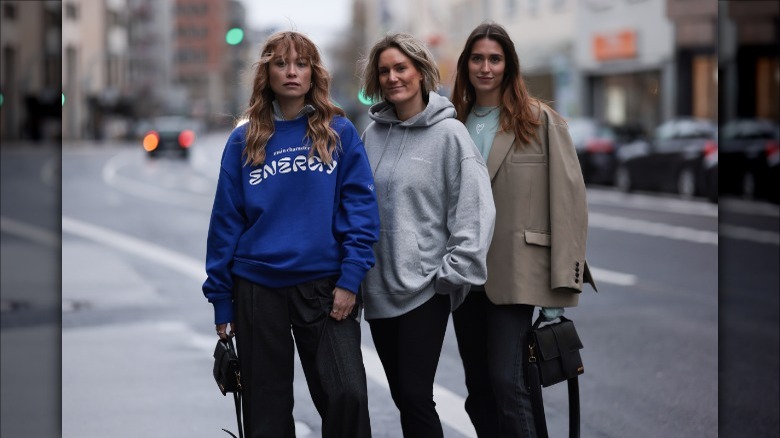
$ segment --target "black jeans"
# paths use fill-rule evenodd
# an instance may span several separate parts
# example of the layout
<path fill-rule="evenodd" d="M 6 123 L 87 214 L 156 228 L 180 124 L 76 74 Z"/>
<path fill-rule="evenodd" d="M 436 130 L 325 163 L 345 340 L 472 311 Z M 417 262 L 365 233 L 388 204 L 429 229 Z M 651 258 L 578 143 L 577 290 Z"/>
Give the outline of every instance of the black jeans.
<path fill-rule="evenodd" d="M 490 302 L 484 291 L 471 290 L 464 303 L 452 314 L 459 351 L 463 362 L 468 393 L 465 408 L 480 438 L 506 437 L 519 438 L 532 438 L 536 437 L 530 394 L 524 382 L 523 364 L 527 335 L 532 323 L 534 305 L 496 305 Z"/>
<path fill-rule="evenodd" d="M 243 412 L 246 437 L 295 437 L 293 413 L 294 343 L 297 347 L 312 399 L 322 419 L 322 437 L 371 437 L 368 408 L 366 377 L 360 346 L 360 324 L 354 317 L 339 322 L 329 317 L 332 304 L 335 279 L 327 278 L 285 288 L 267 288 L 234 276 L 234 302 L 237 350 L 240 359 L 243 390 Z"/>
<path fill-rule="evenodd" d="M 430 438 L 443 437 L 442 426 L 433 401 L 433 386 L 450 310 L 450 296 L 436 294 L 423 305 L 399 317 L 378 319 L 369 321 L 371 332 L 375 347 L 386 374 L 394 403 L 399 410 L 403 434 L 404 438 Z"/>

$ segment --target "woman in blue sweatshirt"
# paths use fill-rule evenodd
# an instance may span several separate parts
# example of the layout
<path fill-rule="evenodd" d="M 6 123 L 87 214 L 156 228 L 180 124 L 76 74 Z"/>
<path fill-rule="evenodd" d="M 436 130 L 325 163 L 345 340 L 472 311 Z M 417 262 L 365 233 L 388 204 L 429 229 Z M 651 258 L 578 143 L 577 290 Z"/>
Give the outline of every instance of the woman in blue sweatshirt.
<path fill-rule="evenodd" d="M 317 48 L 307 37 L 295 32 L 280 32 L 268 38 L 257 64 L 251 99 L 246 114 L 248 122 L 234 129 L 225 145 L 208 235 L 206 268 L 208 276 L 202 292 L 214 306 L 216 330 L 221 339 L 235 334 L 240 357 L 243 389 L 243 410 L 247 436 L 293 437 L 295 433 L 293 415 L 294 342 L 297 347 L 312 399 L 322 418 L 323 437 L 370 437 L 366 381 L 360 348 L 359 287 L 367 271 L 374 265 L 373 244 L 378 240 L 379 222 L 372 172 L 362 143 L 353 125 L 329 99 L 329 76 L 322 64 Z"/>

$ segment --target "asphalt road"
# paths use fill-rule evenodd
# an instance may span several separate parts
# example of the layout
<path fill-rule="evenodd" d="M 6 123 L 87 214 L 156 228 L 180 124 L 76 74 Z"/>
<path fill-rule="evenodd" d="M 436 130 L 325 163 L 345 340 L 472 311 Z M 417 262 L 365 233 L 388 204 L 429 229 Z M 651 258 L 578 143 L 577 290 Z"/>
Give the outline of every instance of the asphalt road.
<path fill-rule="evenodd" d="M 51 390 L 61 385 L 61 424 L 63 437 L 214 436 L 224 427 L 235 430 L 232 399 L 221 396 L 210 375 L 214 342 L 211 307 L 200 294 L 207 228 L 225 132 L 201 137 L 189 161 L 147 159 L 135 144 L 75 144 L 63 146 L 61 195 L 62 231 L 60 256 L 59 211 L 59 158 L 48 150 L 10 149 L 2 151 L 2 398 L 2 436 L 47 436 L 60 425 L 60 411 Z M 590 223 L 587 255 L 600 291 L 585 290 L 578 307 L 565 313 L 575 321 L 584 345 L 585 374 L 580 377 L 583 437 L 658 437 L 777 436 L 778 302 L 778 206 L 724 199 L 719 205 L 658 195 L 618 193 L 606 188 L 588 188 Z M 475 436 L 462 407 L 466 393 L 454 335 L 450 327 L 445 340 L 434 392 L 447 437 Z M 370 412 L 374 437 L 401 437 L 398 416 L 364 322 L 363 353 L 368 374 Z M 299 437 L 320 436 L 319 420 L 298 366 L 295 415 Z M 566 436 L 567 408 L 565 385 L 544 390 L 550 436 Z M 36 360 L 22 367 L 9 351 L 22 351 Z M 33 373 L 40 390 L 23 383 Z M 60 297 L 55 291 L 61 280 L 61 314 L 57 313 Z"/>

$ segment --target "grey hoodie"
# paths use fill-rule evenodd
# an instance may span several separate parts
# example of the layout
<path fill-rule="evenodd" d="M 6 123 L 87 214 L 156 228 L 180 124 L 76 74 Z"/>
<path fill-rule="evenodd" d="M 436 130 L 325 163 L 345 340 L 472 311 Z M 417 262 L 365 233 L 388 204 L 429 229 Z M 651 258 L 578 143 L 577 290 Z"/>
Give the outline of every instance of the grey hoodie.
<path fill-rule="evenodd" d="M 381 102 L 370 107 L 369 116 L 373 121 L 362 136 L 374 176 L 380 215 L 380 241 L 375 245 L 376 265 L 367 274 L 362 285 L 366 319 L 388 318 L 404 314 L 423 304 L 436 293 L 449 294 L 453 311 L 462 303 L 471 285 L 481 285 L 487 280 L 486 255 L 494 230 L 495 209 L 486 165 L 463 124 L 455 118 L 456 111 L 450 101 L 431 91 L 428 104 L 422 112 L 403 122 L 398 119 L 392 104 Z"/>

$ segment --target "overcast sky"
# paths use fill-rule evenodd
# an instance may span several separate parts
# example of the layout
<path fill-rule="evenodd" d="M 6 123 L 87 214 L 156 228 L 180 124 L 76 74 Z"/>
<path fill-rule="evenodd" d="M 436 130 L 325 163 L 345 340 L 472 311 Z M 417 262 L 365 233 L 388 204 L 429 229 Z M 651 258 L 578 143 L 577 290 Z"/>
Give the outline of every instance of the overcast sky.
<path fill-rule="evenodd" d="M 321 48 L 331 42 L 336 32 L 345 28 L 351 19 L 351 0 L 242 0 L 246 8 L 246 19 L 251 27 L 259 30 L 271 26 L 278 26 L 282 30 L 295 30 L 307 35 Z"/>

